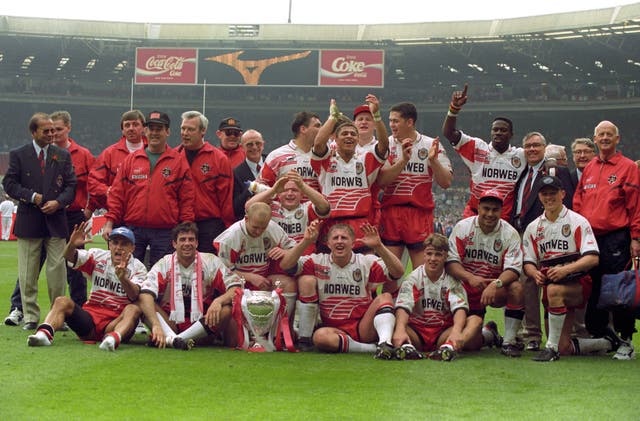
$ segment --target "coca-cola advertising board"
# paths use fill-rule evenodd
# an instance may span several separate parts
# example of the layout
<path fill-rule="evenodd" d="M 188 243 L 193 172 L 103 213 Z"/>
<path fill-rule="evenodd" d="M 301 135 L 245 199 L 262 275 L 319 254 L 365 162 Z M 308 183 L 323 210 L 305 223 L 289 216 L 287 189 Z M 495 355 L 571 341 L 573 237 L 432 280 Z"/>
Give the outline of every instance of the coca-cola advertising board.
<path fill-rule="evenodd" d="M 137 48 L 136 53 L 136 61 L 135 84 L 176 84 L 189 85 L 196 84 L 197 80 L 197 72 L 198 50 L 193 48 L 178 49 L 168 48 Z"/>
<path fill-rule="evenodd" d="M 380 50 L 321 50 L 320 57 L 319 86 L 339 86 L 362 87 L 384 87 L 384 51 Z"/>

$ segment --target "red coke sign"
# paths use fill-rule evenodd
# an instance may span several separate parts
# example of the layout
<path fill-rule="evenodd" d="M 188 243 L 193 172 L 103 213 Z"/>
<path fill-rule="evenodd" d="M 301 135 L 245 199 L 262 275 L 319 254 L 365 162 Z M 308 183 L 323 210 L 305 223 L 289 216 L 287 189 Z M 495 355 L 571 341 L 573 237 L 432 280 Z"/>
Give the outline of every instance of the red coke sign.
<path fill-rule="evenodd" d="M 197 49 L 178 49 L 156 48 L 137 48 L 136 53 L 136 61 L 135 84 L 195 84 L 197 80 Z"/>
<path fill-rule="evenodd" d="M 320 55 L 320 59 L 319 86 L 340 86 L 363 87 L 384 87 L 384 52 L 381 50 L 321 50 Z"/>

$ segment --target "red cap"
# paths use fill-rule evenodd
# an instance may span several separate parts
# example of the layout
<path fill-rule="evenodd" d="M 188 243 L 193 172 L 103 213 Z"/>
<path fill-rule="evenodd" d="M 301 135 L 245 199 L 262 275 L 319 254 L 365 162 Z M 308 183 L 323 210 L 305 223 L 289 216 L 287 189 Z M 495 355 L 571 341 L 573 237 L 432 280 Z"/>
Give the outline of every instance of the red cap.
<path fill-rule="evenodd" d="M 366 104 L 362 105 L 361 105 L 355 108 L 353 114 L 354 121 L 358 114 L 365 112 L 371 114 L 371 112 L 369 106 Z"/>
<path fill-rule="evenodd" d="M 498 200 L 501 202 L 505 201 L 503 196 L 498 190 L 494 189 L 490 189 L 482 192 L 479 200 L 481 201 L 484 199 L 494 199 Z"/>

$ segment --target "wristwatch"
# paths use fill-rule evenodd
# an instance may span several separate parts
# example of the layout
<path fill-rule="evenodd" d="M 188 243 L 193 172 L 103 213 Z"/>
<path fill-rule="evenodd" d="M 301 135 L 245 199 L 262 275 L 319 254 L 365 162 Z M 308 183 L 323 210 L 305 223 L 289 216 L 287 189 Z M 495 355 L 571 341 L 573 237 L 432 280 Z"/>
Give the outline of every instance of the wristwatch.
<path fill-rule="evenodd" d="M 497 288 L 501 288 L 503 287 L 503 283 L 501 279 L 500 278 L 496 278 L 492 283 L 496 285 Z"/>

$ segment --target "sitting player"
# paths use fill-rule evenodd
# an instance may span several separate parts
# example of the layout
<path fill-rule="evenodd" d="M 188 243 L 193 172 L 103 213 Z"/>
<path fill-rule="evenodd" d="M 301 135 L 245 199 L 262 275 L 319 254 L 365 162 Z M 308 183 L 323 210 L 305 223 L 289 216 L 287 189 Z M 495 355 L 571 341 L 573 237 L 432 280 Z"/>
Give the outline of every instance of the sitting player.
<path fill-rule="evenodd" d="M 521 285 L 518 280 L 522 267 L 522 253 L 519 233 L 510 225 L 500 218 L 503 204 L 502 194 L 495 190 L 485 190 L 479 199 L 477 216 L 471 216 L 460 221 L 455 225 L 449 239 L 449 252 L 446 265 L 446 269 L 449 274 L 462 282 L 468 297 L 469 309 L 466 325 L 476 333 L 465 345 L 469 349 L 478 349 L 483 345 L 502 346 L 501 354 L 511 357 L 520 357 L 522 350 L 516 342 L 516 334 L 521 325 L 524 314 L 524 302 Z M 495 322 L 489 322 L 482 330 L 482 323 L 488 305 L 496 308 L 505 306 L 505 331 L 504 344 L 497 332 Z"/>
<path fill-rule="evenodd" d="M 272 220 L 282 227 L 289 236 L 296 242 L 301 241 L 309 223 L 319 218 L 325 218 L 329 215 L 330 207 L 329 203 L 323 195 L 309 186 L 295 170 L 291 171 L 277 180 L 274 186 L 253 196 L 246 204 L 247 209 L 255 203 L 265 203 L 270 204 L 272 211 Z M 304 254 L 311 254 L 315 249 L 313 244 Z M 307 197 L 309 201 L 301 204 L 302 197 Z M 277 196 L 278 201 L 273 200 Z"/>
<path fill-rule="evenodd" d="M 131 256 L 135 246 L 135 238 L 133 232 L 124 226 L 112 230 L 108 243 L 108 250 L 93 248 L 86 250 L 78 248 L 91 241 L 86 239 L 87 221 L 75 226 L 64 252 L 65 259 L 75 268 L 91 278 L 91 294 L 81 308 L 66 296 L 57 297 L 43 323 L 38 326 L 36 333 L 28 337 L 28 346 L 47 346 L 52 344 L 55 331 L 63 327 L 65 321 L 81 340 L 90 342 L 102 340 L 100 349 L 113 352 L 122 341 L 131 338 L 141 313 L 139 307 L 134 303 L 137 299 L 146 274 L 146 269 L 143 264 Z"/>
<path fill-rule="evenodd" d="M 614 351 L 623 343 L 610 328 L 604 338 L 570 338 L 576 308 L 585 307 L 591 292 L 591 279 L 587 272 L 599 263 L 599 249 L 590 224 L 583 216 L 566 208 L 563 204 L 563 199 L 566 193 L 559 178 L 552 176 L 544 176 L 541 181 L 538 197 L 544 208 L 544 213 L 528 225 L 523 236 L 524 260 L 524 272 L 534 279 L 538 285 L 543 286 L 543 303 L 548 313 L 548 337 L 546 346 L 533 360 L 542 362 L 558 360 L 561 355 L 586 355 L 596 352 Z M 551 259 L 556 261 L 565 260 L 564 264 L 546 263 Z"/>
<path fill-rule="evenodd" d="M 140 304 L 146 318 L 152 329 L 152 340 L 158 347 L 164 347 L 165 343 L 176 348 L 186 350 L 190 349 L 195 340 L 217 333 L 225 333 L 231 314 L 231 305 L 236 289 L 241 286 L 241 279 L 227 268 L 222 260 L 212 253 L 198 253 L 198 228 L 194 223 L 182 222 L 172 230 L 172 243 L 176 253 L 164 256 L 151 268 L 143 285 L 140 297 Z M 236 335 L 226 335 L 224 339 L 229 340 Z M 233 345 L 230 341 L 226 345 Z"/>
<path fill-rule="evenodd" d="M 392 296 L 388 293 L 378 294 L 374 300 L 371 293 L 380 285 L 386 283 L 396 283 L 405 272 L 401 261 L 382 244 L 376 228 L 366 223 L 361 229 L 365 234 L 363 238 L 356 240 L 354 232 L 349 224 L 335 224 L 328 232 L 327 244 L 331 254 L 315 254 L 300 257 L 302 253 L 318 236 L 318 221 L 309 226 L 302 241 L 295 246 L 281 261 L 282 269 L 293 269 L 297 263 L 296 275 L 307 275 L 299 279 L 299 343 L 308 344 L 312 336 L 313 343 L 319 350 L 327 352 L 375 352 L 375 358 L 390 359 L 394 356 L 391 342 L 395 321 Z M 354 253 L 353 248 L 357 240 L 374 250 L 379 256 Z M 313 332 L 318 306 L 323 326 Z"/>
<path fill-rule="evenodd" d="M 456 353 L 464 347 L 465 342 L 471 335 L 470 329 L 465 327 L 468 308 L 466 293 L 460 282 L 445 273 L 444 269 L 449 249 L 446 237 L 440 234 L 431 234 L 424 242 L 424 264 L 417 268 L 403 281 L 395 306 L 396 323 L 393 340 L 397 359 L 421 359 L 422 355 L 418 350 L 430 352 L 428 358 L 449 361 L 456 357 Z"/>
<path fill-rule="evenodd" d="M 296 282 L 279 268 L 278 262 L 286 253 L 285 249 L 290 249 L 296 244 L 277 223 L 271 220 L 271 208 L 266 203 L 255 203 L 247 208 L 245 218 L 235 223 L 217 237 L 213 244 L 223 262 L 235 273 L 244 278 L 246 282 L 244 287 L 253 290 L 271 291 L 280 288 L 286 301 L 286 309 L 290 318 L 293 313 L 297 292 Z"/>

